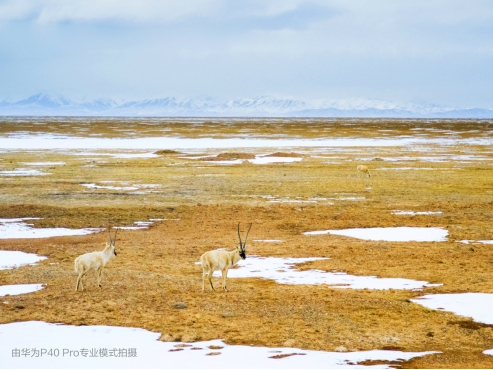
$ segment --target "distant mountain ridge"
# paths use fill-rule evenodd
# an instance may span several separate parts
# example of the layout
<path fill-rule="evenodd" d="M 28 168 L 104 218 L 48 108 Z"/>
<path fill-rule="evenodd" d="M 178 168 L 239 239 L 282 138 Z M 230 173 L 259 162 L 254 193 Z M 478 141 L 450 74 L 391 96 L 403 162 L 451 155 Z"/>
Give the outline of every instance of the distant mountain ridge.
<path fill-rule="evenodd" d="M 45 94 L 36 94 L 25 99 L 13 102 L 5 101 L 0 101 L 0 115 L 7 116 L 29 116 L 42 115 L 65 116 L 169 116 L 238 117 L 364 117 L 373 118 L 377 117 L 414 118 L 493 118 L 493 109 L 476 108 L 462 109 L 432 105 L 422 105 L 407 103 L 398 103 L 387 101 L 355 98 L 340 100 L 309 100 L 263 96 L 252 98 L 224 100 L 212 98 L 181 98 L 169 97 L 158 99 L 152 99 L 118 102 L 111 99 L 97 99 L 86 101 L 75 101 L 62 97 L 57 97 Z"/>

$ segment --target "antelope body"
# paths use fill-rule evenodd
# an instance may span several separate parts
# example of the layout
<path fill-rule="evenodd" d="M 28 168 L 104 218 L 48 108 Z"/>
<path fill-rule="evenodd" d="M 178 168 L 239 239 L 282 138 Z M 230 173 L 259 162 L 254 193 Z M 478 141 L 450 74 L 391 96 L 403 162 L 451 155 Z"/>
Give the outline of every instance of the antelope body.
<path fill-rule="evenodd" d="M 357 171 L 360 172 L 366 173 L 369 176 L 367 177 L 371 177 L 370 172 L 367 166 L 363 165 L 358 165 L 357 167 Z"/>
<path fill-rule="evenodd" d="M 230 268 L 238 263 L 242 259 L 246 259 L 245 249 L 246 247 L 246 240 L 251 227 L 251 224 L 246 235 L 245 242 L 242 244 L 239 228 L 240 224 L 238 224 L 238 234 L 240 242 L 240 245 L 236 247 L 234 251 L 217 250 L 205 252 L 201 257 L 201 263 L 203 271 L 203 283 L 202 290 L 205 291 L 205 284 L 206 276 L 210 284 L 211 290 L 215 290 L 212 283 L 212 275 L 214 271 L 220 270 L 222 273 L 222 288 L 227 291 L 226 283 L 227 273 Z"/>
<path fill-rule="evenodd" d="M 103 269 L 112 257 L 117 255 L 115 248 L 116 238 L 117 229 L 115 233 L 115 237 L 113 241 L 111 238 L 111 234 L 109 235 L 110 239 L 110 243 L 106 243 L 106 246 L 104 250 L 100 252 L 93 252 L 84 254 L 80 256 L 75 259 L 75 271 L 78 275 L 75 291 L 78 291 L 79 283 L 83 292 L 84 288 L 82 282 L 82 278 L 87 272 L 91 270 L 95 270 L 97 274 L 98 282 L 99 287 L 101 288 L 101 281 L 102 273 Z"/>

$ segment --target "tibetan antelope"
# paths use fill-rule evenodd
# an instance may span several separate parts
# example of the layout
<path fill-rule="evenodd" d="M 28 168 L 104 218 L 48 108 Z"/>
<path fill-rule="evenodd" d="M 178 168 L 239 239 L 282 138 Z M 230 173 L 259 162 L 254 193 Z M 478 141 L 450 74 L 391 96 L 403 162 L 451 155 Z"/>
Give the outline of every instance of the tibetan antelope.
<path fill-rule="evenodd" d="M 360 172 L 365 173 L 369 176 L 367 177 L 371 177 L 370 172 L 368 167 L 364 165 L 358 165 L 357 168 L 358 173 Z"/>
<path fill-rule="evenodd" d="M 79 274 L 77 280 L 76 287 L 75 291 L 78 291 L 79 283 L 83 292 L 84 288 L 82 282 L 82 278 L 86 273 L 92 269 L 96 271 L 98 280 L 98 284 L 101 289 L 101 281 L 102 273 L 103 269 L 108 262 L 112 257 L 117 255 L 115 248 L 116 238 L 118 227 L 116 230 L 115 235 L 113 241 L 111 237 L 110 228 L 108 228 L 110 243 L 106 243 L 106 246 L 104 250 L 100 252 L 93 252 L 84 254 L 80 256 L 75 259 L 75 272 Z"/>
<path fill-rule="evenodd" d="M 201 263 L 203 271 L 203 283 L 202 290 L 205 291 L 205 285 L 206 275 L 210 284 L 211 290 L 215 290 L 212 283 L 212 275 L 214 271 L 221 270 L 223 279 L 222 288 L 227 291 L 226 282 L 227 275 L 229 268 L 235 265 L 242 259 L 246 259 L 245 249 L 247 237 L 252 225 L 251 223 L 244 241 L 243 245 L 240 234 L 240 223 L 238 223 L 238 233 L 240 244 L 233 251 L 217 250 L 205 252 L 201 257 Z"/>

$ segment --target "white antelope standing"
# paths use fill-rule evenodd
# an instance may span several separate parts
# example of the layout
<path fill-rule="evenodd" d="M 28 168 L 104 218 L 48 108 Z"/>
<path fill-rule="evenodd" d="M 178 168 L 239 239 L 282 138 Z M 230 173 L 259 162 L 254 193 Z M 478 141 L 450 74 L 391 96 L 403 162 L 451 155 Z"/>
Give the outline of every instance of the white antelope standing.
<path fill-rule="evenodd" d="M 211 290 L 215 290 L 212 283 L 212 275 L 214 271 L 221 270 L 223 279 L 222 288 L 227 291 L 226 282 L 227 275 L 229 268 L 235 265 L 242 259 L 246 259 L 245 249 L 247 237 L 252 225 L 251 223 L 245 238 L 245 243 L 242 244 L 240 233 L 240 223 L 238 223 L 238 233 L 240 244 L 233 251 L 217 250 L 205 252 L 201 257 L 201 263 L 203 271 L 203 285 L 202 290 L 205 291 L 205 283 L 206 275 L 210 284 Z"/>
<path fill-rule="evenodd" d="M 360 172 L 365 173 L 369 176 L 367 177 L 371 177 L 370 172 L 368 167 L 364 165 L 358 165 L 357 168 L 358 173 Z"/>
<path fill-rule="evenodd" d="M 116 238 L 117 233 L 118 229 L 116 229 L 115 235 L 113 241 L 111 238 L 110 228 L 108 228 L 110 243 L 106 243 L 106 246 L 104 250 L 100 252 L 93 252 L 84 254 L 80 256 L 75 259 L 75 272 L 79 274 L 77 279 L 76 288 L 75 290 L 78 291 L 79 283 L 83 292 L 84 288 L 82 282 L 82 278 L 86 273 L 92 269 L 96 271 L 98 280 L 98 284 L 101 289 L 101 281 L 102 273 L 103 269 L 108 262 L 112 257 L 117 255 L 115 248 Z"/>

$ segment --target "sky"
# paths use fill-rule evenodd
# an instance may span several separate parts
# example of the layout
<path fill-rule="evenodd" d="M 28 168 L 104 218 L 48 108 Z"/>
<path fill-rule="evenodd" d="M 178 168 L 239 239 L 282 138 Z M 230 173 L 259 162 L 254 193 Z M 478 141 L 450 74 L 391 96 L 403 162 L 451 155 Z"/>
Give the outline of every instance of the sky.
<path fill-rule="evenodd" d="M 209 96 L 227 98 L 239 98 L 266 95 L 307 99 L 336 99 L 363 98 L 467 108 L 472 107 L 493 108 L 493 1 L 487 0 L 159 0 L 0 0 L 0 100 L 18 100 L 40 92 L 78 99 L 112 98 L 118 100 Z"/>

